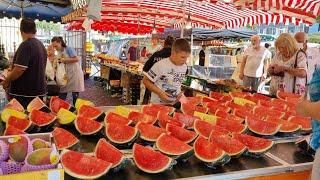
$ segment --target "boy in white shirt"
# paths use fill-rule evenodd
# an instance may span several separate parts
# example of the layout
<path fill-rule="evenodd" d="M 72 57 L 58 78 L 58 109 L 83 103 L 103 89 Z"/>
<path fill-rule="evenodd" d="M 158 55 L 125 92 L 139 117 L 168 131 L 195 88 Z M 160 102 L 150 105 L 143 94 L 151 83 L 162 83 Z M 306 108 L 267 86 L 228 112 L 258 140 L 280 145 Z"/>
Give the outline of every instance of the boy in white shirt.
<path fill-rule="evenodd" d="M 174 41 L 172 46 L 171 57 L 163 59 L 154 64 L 152 68 L 146 73 L 143 79 L 143 82 L 147 89 L 149 89 L 152 93 L 150 103 L 169 103 L 173 102 L 177 99 L 180 94 L 181 90 L 181 85 L 187 71 L 187 67 L 186 62 L 191 52 L 191 47 L 187 40 L 183 39 L 178 39 Z"/>

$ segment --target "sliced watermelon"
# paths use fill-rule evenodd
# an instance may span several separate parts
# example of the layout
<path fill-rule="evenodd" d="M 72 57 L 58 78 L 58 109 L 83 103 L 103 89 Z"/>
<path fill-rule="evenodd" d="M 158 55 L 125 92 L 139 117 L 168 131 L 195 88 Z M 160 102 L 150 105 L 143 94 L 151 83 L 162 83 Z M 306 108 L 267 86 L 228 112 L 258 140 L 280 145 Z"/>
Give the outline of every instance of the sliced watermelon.
<path fill-rule="evenodd" d="M 110 123 L 116 123 L 120 124 L 127 125 L 131 124 L 132 121 L 125 117 L 110 111 L 108 113 L 107 111 L 105 118 L 104 117 L 104 122 L 105 124 Z"/>
<path fill-rule="evenodd" d="M 140 133 L 140 138 L 147 141 L 154 142 L 157 140 L 157 139 L 161 134 L 166 132 L 166 130 L 162 128 L 157 127 L 150 124 L 142 123 L 143 122 L 138 122 L 138 124 L 136 126 Z"/>
<path fill-rule="evenodd" d="M 153 124 L 157 121 L 157 117 L 156 116 L 152 116 L 138 112 L 133 111 L 129 113 L 128 118 L 128 119 L 133 121 L 136 125 L 139 122 L 145 122 L 143 123 Z"/>
<path fill-rule="evenodd" d="M 3 108 L 6 109 L 12 109 L 20 112 L 24 112 L 25 111 L 23 106 L 14 98 Z"/>
<path fill-rule="evenodd" d="M 162 128 L 166 128 L 167 124 L 171 124 L 181 127 L 185 127 L 185 124 L 184 124 L 175 118 L 172 117 L 164 113 L 159 112 L 158 115 L 158 125 Z"/>
<path fill-rule="evenodd" d="M 40 110 L 48 112 L 50 112 L 50 110 L 42 100 L 38 97 L 35 98 L 28 104 L 27 109 L 28 112 L 32 112 L 34 110 Z"/>
<path fill-rule="evenodd" d="M 229 115 L 230 114 L 224 111 L 218 110 L 214 113 L 214 115 L 219 117 L 222 118 L 227 118 Z"/>
<path fill-rule="evenodd" d="M 161 153 L 153 150 L 152 148 L 143 146 L 138 144 L 134 144 L 132 149 L 133 153 L 133 158 L 136 165 L 139 169 L 147 173 L 160 173 L 166 170 L 171 168 L 174 163 L 173 159 L 169 158 L 168 156 L 164 155 Z"/>
<path fill-rule="evenodd" d="M 301 129 L 301 125 L 297 124 L 284 120 L 278 118 L 270 117 L 265 120 L 269 122 L 277 123 L 281 124 L 281 128 L 280 128 L 279 132 L 286 133 L 293 133 L 299 131 Z"/>
<path fill-rule="evenodd" d="M 205 105 L 209 103 L 215 103 L 219 102 L 215 99 L 210 97 L 203 97 L 202 100 L 202 104 Z"/>
<path fill-rule="evenodd" d="M 211 114 L 215 114 L 217 110 L 218 112 L 218 110 L 221 111 L 225 112 L 227 113 L 231 111 L 231 108 L 228 107 L 224 105 L 220 104 L 214 104 L 208 103 L 207 106 L 208 110 L 209 108 L 209 113 Z"/>
<path fill-rule="evenodd" d="M 276 95 L 279 99 L 286 100 L 288 98 L 294 98 L 299 99 L 303 96 L 298 94 L 286 92 L 281 91 L 277 91 Z"/>
<path fill-rule="evenodd" d="M 112 167 L 110 167 L 114 169 L 114 171 L 117 171 L 125 167 L 126 165 L 126 158 L 124 154 L 119 150 L 115 147 L 109 143 L 103 138 L 101 138 L 98 142 L 95 148 L 94 153 L 95 157 L 104 161 L 112 163 Z"/>
<path fill-rule="evenodd" d="M 246 119 L 246 122 L 250 131 L 259 135 L 273 135 L 277 133 L 280 130 L 281 126 L 280 124 L 276 123 L 269 122 L 261 120 L 250 119 Z"/>
<path fill-rule="evenodd" d="M 240 110 L 242 109 L 236 109 L 233 111 L 233 115 L 234 115 L 240 118 L 244 119 L 248 117 L 248 116 L 252 116 L 253 114 L 251 112 Z"/>
<path fill-rule="evenodd" d="M 108 139 L 113 143 L 117 145 L 119 144 L 122 145 L 126 146 L 130 146 L 133 142 L 138 136 L 139 135 L 138 130 L 139 129 L 129 126 L 120 124 L 112 123 L 108 123 L 107 125 L 106 123 L 105 133 Z"/>
<path fill-rule="evenodd" d="M 4 132 L 4 136 L 14 135 L 25 134 L 26 134 L 25 132 L 11 125 L 8 125 L 5 130 Z"/>
<path fill-rule="evenodd" d="M 202 100 L 203 99 L 199 96 L 195 96 L 197 97 L 186 97 L 187 101 L 187 104 L 190 104 L 196 106 L 201 104 Z"/>
<path fill-rule="evenodd" d="M 210 95 L 208 95 L 212 98 L 217 100 L 221 100 L 224 96 L 223 94 L 218 92 L 210 91 Z"/>
<path fill-rule="evenodd" d="M 19 118 L 12 116 L 11 116 L 8 121 L 7 123 L 7 127 L 9 125 L 13 126 L 18 129 L 22 131 L 26 131 L 29 127 L 30 129 L 30 127 L 32 123 L 30 120 L 26 119 Z"/>
<path fill-rule="evenodd" d="M 250 93 L 248 92 L 229 92 L 229 95 L 233 98 L 237 97 L 240 98 L 244 98 L 244 97 L 249 95 L 250 97 Z"/>
<path fill-rule="evenodd" d="M 18 117 L 16 118 L 26 119 L 27 117 L 28 116 L 24 113 L 13 109 L 7 108 L 8 109 L 4 109 L 1 113 L 1 120 L 6 123 L 11 116 Z"/>
<path fill-rule="evenodd" d="M 250 95 L 247 95 L 243 98 L 249 101 L 254 102 L 256 104 L 260 103 L 259 102 L 259 99 Z"/>
<path fill-rule="evenodd" d="M 155 116 L 160 112 L 167 114 L 171 114 L 176 110 L 172 107 L 167 106 L 160 104 L 149 104 L 151 105 L 146 105 L 142 107 L 141 112 L 145 114 L 147 114 L 151 116 Z"/>
<path fill-rule="evenodd" d="M 254 114 L 258 115 L 262 115 L 264 117 L 274 117 L 283 118 L 285 115 L 285 113 L 278 110 L 276 110 L 268 108 L 261 106 L 256 106 L 253 111 Z"/>
<path fill-rule="evenodd" d="M 101 123 L 91 119 L 85 116 L 78 116 L 75 121 L 75 126 L 78 132 L 83 135 L 92 135 L 100 131 L 101 130 L 103 125 Z M 80 109 L 85 106 L 84 104 Z"/>
<path fill-rule="evenodd" d="M 158 138 L 156 142 L 156 146 L 159 150 L 161 152 L 170 156 L 177 156 L 177 158 L 180 156 L 187 156 L 182 158 L 185 159 L 186 159 L 190 157 L 193 153 L 193 148 L 189 145 L 187 143 L 183 142 L 176 138 L 172 136 L 165 133 L 162 133 Z"/>
<path fill-rule="evenodd" d="M 228 102 L 232 101 L 232 97 L 228 95 L 227 95 L 221 98 L 223 99 L 219 100 L 223 102 Z"/>
<path fill-rule="evenodd" d="M 243 106 L 237 104 L 233 102 L 230 102 L 226 103 L 226 106 L 232 109 L 232 110 L 239 109 L 243 109 Z"/>
<path fill-rule="evenodd" d="M 230 161 L 230 157 L 220 148 L 213 142 L 208 141 L 208 140 L 203 137 L 200 136 L 195 142 L 193 146 L 194 148 L 195 156 L 200 160 L 205 163 L 209 168 L 214 167 L 218 165 L 223 165 Z"/>
<path fill-rule="evenodd" d="M 54 123 L 56 119 L 56 116 L 54 114 L 50 113 L 43 112 L 39 110 L 31 110 L 33 111 L 29 114 L 29 118 L 33 123 L 34 124 L 40 127 L 47 126 L 48 126 Z"/>
<path fill-rule="evenodd" d="M 238 117 L 232 114 L 229 114 L 225 119 L 238 122 L 239 123 L 243 123 L 245 119 L 243 118 Z"/>
<path fill-rule="evenodd" d="M 282 119 L 287 120 L 292 116 L 297 116 L 297 115 L 296 111 L 287 111 L 286 110 L 285 115 Z"/>
<path fill-rule="evenodd" d="M 280 111 L 285 111 L 287 108 L 288 107 L 287 102 L 286 102 L 282 100 L 273 98 L 270 103 L 272 107 L 272 109 L 276 109 Z"/>
<path fill-rule="evenodd" d="M 208 111 L 208 109 L 204 107 L 200 106 L 196 106 L 191 104 L 182 103 L 181 106 L 181 112 L 183 112 L 185 114 L 189 115 L 193 115 L 195 111 L 203 113 L 207 113 Z"/>
<path fill-rule="evenodd" d="M 271 100 L 271 97 L 267 96 L 263 94 L 258 93 L 254 93 L 252 96 L 260 100 L 269 101 Z"/>
<path fill-rule="evenodd" d="M 58 150 L 66 149 L 70 148 L 75 145 L 79 142 L 79 139 L 74 136 L 73 134 L 66 130 L 62 128 L 56 127 L 52 133 L 55 144 L 56 145 Z"/>
<path fill-rule="evenodd" d="M 217 126 L 208 122 L 201 120 L 196 120 L 194 125 L 194 129 L 196 133 L 208 139 L 210 135 L 211 131 L 215 130 L 227 134 L 229 133 L 229 131 L 219 126 Z"/>
<path fill-rule="evenodd" d="M 258 105 L 261 106 L 269 108 L 273 107 L 272 106 L 271 101 L 259 100 Z"/>
<path fill-rule="evenodd" d="M 237 157 L 241 155 L 247 149 L 245 145 L 236 139 L 233 138 L 228 135 L 219 135 L 217 136 L 213 134 L 211 134 L 210 139 L 211 142 L 215 142 L 215 145 L 216 143 L 218 147 L 225 151 L 228 155 L 232 157 L 232 156 L 236 156 Z"/>
<path fill-rule="evenodd" d="M 71 108 L 71 104 L 61 99 L 57 96 L 52 96 L 54 97 L 51 97 L 49 105 L 50 108 L 53 113 L 58 113 L 58 111 L 62 108 L 67 109 L 65 110 L 69 110 Z"/>
<path fill-rule="evenodd" d="M 232 133 L 242 133 L 246 131 L 247 127 L 246 125 L 241 124 L 236 121 L 229 120 L 223 119 L 217 119 L 216 124 L 217 125 L 227 130 Z"/>
<path fill-rule="evenodd" d="M 83 153 L 78 152 L 69 150 L 64 150 L 61 154 L 61 163 L 66 173 L 73 177 L 81 179 L 96 179 L 102 176 L 108 172 L 112 165 L 112 163 L 87 155 Z"/>
<path fill-rule="evenodd" d="M 289 122 L 297 124 L 301 126 L 301 130 L 307 132 L 311 131 L 312 129 L 311 122 L 311 118 L 307 117 L 291 116 L 288 120 Z"/>
<path fill-rule="evenodd" d="M 252 153 L 256 155 L 256 156 L 260 156 L 264 153 L 271 149 L 274 144 L 274 142 L 270 140 L 262 138 L 260 138 L 244 134 L 234 134 L 233 137 L 244 144 L 248 149 L 249 153 Z"/>
<path fill-rule="evenodd" d="M 166 127 L 166 131 L 167 131 L 174 137 L 186 143 L 190 143 L 195 140 L 198 135 L 198 134 L 192 131 L 184 129 L 184 128 L 171 124 L 167 124 Z"/>
<path fill-rule="evenodd" d="M 99 116 L 103 115 L 103 111 L 97 107 L 95 107 L 87 105 L 82 105 L 78 111 L 78 116 L 82 116 L 90 119 L 97 119 Z"/>
<path fill-rule="evenodd" d="M 184 124 L 185 124 L 186 128 L 188 128 L 192 129 L 194 126 L 194 121 L 197 119 L 201 119 L 192 115 L 189 115 L 175 112 L 173 118 L 179 121 Z"/>

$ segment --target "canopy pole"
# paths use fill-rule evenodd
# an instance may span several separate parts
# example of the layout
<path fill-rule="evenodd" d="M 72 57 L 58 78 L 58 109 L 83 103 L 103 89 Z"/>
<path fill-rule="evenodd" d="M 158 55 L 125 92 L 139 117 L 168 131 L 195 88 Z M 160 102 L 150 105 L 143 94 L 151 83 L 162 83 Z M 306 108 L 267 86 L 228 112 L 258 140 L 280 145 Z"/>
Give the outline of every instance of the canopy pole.
<path fill-rule="evenodd" d="M 21 19 L 23 19 L 24 13 L 23 1 L 21 1 Z"/>
<path fill-rule="evenodd" d="M 191 34 L 191 56 L 190 54 L 191 64 L 193 67 L 194 63 L 193 54 L 194 48 L 193 49 L 194 42 L 194 36 L 192 32 Z"/>
<path fill-rule="evenodd" d="M 184 0 L 183 3 L 183 12 L 182 21 L 182 25 L 180 37 L 181 38 L 185 37 L 184 36 L 185 21 L 186 8 L 187 6 L 186 7 L 187 0 Z"/>

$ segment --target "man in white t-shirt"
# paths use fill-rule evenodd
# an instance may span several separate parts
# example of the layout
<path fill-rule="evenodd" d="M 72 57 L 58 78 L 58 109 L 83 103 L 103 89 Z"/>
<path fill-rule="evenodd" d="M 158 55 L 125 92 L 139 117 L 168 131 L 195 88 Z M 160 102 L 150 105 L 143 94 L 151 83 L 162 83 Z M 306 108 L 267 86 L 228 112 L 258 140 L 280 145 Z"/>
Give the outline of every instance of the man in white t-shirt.
<path fill-rule="evenodd" d="M 258 88 L 262 78 L 265 79 L 267 74 L 268 64 L 268 59 L 266 58 L 271 58 L 268 56 L 268 52 L 266 48 L 262 46 L 260 46 L 261 39 L 259 35 L 255 35 L 251 37 L 251 46 L 246 49 L 244 53 L 242 62 L 240 67 L 240 71 L 239 78 L 243 81 L 243 85 L 251 89 L 252 90 L 257 91 Z"/>
<path fill-rule="evenodd" d="M 312 76 L 317 66 L 320 62 L 320 54 L 318 49 L 306 46 L 308 41 L 307 42 L 308 37 L 306 33 L 302 32 L 297 32 L 294 36 L 300 48 L 306 53 L 307 61 L 307 80 L 308 84 L 311 80 L 312 78 Z"/>
<path fill-rule="evenodd" d="M 176 101 L 180 94 L 181 90 L 181 85 L 187 71 L 186 61 L 189 56 L 191 52 L 191 47 L 187 40 L 183 39 L 178 39 L 173 42 L 171 53 L 171 56 L 155 63 L 152 67 L 145 75 L 143 79 L 143 82 L 146 88 L 152 91 L 150 103 L 171 103 Z"/>

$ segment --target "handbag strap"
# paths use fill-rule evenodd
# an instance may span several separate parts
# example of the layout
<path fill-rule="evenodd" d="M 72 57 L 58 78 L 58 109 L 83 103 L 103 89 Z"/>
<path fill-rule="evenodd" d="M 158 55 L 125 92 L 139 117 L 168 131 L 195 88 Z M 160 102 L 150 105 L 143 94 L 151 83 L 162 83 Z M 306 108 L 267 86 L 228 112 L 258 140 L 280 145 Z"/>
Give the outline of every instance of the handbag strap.
<path fill-rule="evenodd" d="M 302 52 L 307 58 L 307 55 L 305 51 L 301 49 L 300 48 L 296 54 L 294 66 L 294 68 L 297 68 L 297 65 L 298 61 L 297 63 L 299 53 Z M 295 93 L 296 87 L 296 76 L 294 76 L 293 85 L 293 89 L 292 93 Z M 307 83 L 307 75 L 306 78 L 306 82 L 304 83 Z"/>

